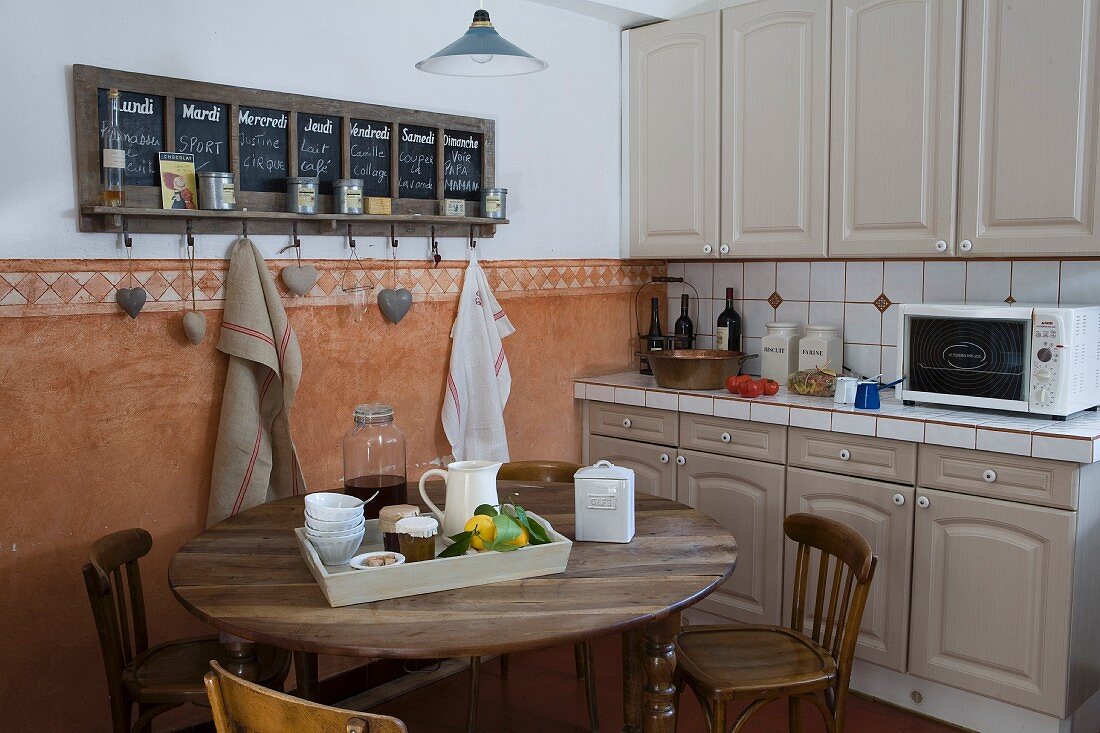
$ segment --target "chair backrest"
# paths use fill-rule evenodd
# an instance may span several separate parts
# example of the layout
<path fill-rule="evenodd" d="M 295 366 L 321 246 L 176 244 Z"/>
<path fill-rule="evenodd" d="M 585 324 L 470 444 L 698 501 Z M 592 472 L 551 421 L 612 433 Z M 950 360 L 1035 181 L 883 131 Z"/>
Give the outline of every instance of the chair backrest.
<path fill-rule="evenodd" d="M 148 554 L 152 547 L 152 536 L 143 529 L 133 528 L 116 532 L 99 539 L 92 545 L 89 561 L 83 568 L 83 575 L 98 633 L 110 692 L 112 699 L 120 699 L 122 671 L 135 656 L 148 649 L 148 629 L 138 560 Z"/>
<path fill-rule="evenodd" d="M 576 472 L 581 466 L 570 462 L 548 461 L 525 461 L 504 463 L 498 471 L 497 479 L 504 480 L 529 481 L 547 483 L 557 482 L 571 483 Z"/>
<path fill-rule="evenodd" d="M 320 705 L 268 689 L 235 676 L 224 669 L 215 661 L 211 661 L 211 671 L 205 675 L 204 681 L 214 720 L 217 733 L 242 733 L 247 730 L 262 733 L 397 733 L 408 733 L 403 722 L 393 717 L 346 710 Z"/>
<path fill-rule="evenodd" d="M 846 691 L 855 647 L 867 598 L 877 562 L 867 541 L 855 530 L 834 520 L 803 513 L 789 515 L 784 522 L 784 531 L 789 538 L 798 544 L 795 566 L 791 628 L 801 632 L 805 629 L 807 611 L 812 615 L 811 637 L 829 652 L 837 664 L 840 686 Z M 815 586 L 811 608 L 807 597 L 811 585 Z M 810 574 L 816 575 L 816 583 L 810 583 Z M 813 557 L 815 551 L 820 555 L 815 564 Z"/>

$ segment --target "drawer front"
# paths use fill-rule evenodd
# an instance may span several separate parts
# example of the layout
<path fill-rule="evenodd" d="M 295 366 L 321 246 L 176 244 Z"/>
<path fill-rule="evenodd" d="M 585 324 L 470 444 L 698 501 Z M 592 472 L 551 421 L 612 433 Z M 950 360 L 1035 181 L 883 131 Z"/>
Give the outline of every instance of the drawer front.
<path fill-rule="evenodd" d="M 786 426 L 685 414 L 680 414 L 680 447 L 719 454 L 781 464 L 785 462 L 787 439 Z"/>
<path fill-rule="evenodd" d="M 788 465 L 793 466 L 911 485 L 915 483 L 916 473 L 916 443 L 795 428 L 789 430 Z"/>
<path fill-rule="evenodd" d="M 678 413 L 650 408 L 594 402 L 589 402 L 589 429 L 591 433 L 671 446 L 676 446 L 678 441 Z"/>
<path fill-rule="evenodd" d="M 675 449 L 643 443 L 593 435 L 588 440 L 588 462 L 593 463 L 599 460 L 607 460 L 618 466 L 632 469 L 635 474 L 635 492 L 649 494 L 675 500 L 677 493 L 677 466 Z"/>
<path fill-rule="evenodd" d="M 919 482 L 921 486 L 987 497 L 1018 501 L 1034 504 L 1075 510 L 1077 506 L 1080 466 L 1073 463 L 973 450 L 926 445 L 920 447 L 919 470 Z"/>

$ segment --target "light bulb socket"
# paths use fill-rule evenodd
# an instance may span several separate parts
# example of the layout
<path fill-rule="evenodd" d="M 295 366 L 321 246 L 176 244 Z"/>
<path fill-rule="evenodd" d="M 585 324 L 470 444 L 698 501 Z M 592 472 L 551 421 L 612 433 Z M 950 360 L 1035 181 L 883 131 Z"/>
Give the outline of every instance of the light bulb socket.
<path fill-rule="evenodd" d="M 489 13 L 485 9 L 480 9 L 475 11 L 471 28 L 484 27 L 492 27 L 492 25 Z"/>

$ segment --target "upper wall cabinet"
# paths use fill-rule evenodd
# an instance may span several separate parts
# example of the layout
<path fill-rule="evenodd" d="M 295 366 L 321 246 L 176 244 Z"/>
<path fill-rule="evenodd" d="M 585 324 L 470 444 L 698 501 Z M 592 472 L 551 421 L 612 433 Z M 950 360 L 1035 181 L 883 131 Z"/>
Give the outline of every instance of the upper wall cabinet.
<path fill-rule="evenodd" d="M 960 159 L 961 179 L 959 198 L 959 253 L 965 255 L 1094 255 L 1100 252 L 1100 186 L 1097 156 L 1098 120 L 1098 82 L 1097 51 L 1100 4 L 1097 0 L 1060 0 L 1056 2 L 1010 2 L 1006 0 L 967 0 Z"/>
<path fill-rule="evenodd" d="M 933 255 L 950 253 L 955 229 L 956 134 L 957 128 L 961 17 L 961 0 L 833 0 L 832 59 L 831 231 L 829 253 L 842 256 Z"/>
<path fill-rule="evenodd" d="M 718 64 L 720 28 L 718 14 L 707 14 L 637 29 L 628 33 L 629 79 L 625 86 L 629 111 L 628 152 L 630 255 L 637 257 L 696 257 L 717 255 L 719 176 L 718 167 L 719 83 Z"/>
<path fill-rule="evenodd" d="M 723 11 L 721 154 L 722 201 L 720 254 L 736 257 L 823 256 L 826 242 L 828 163 L 829 17 L 828 0 L 763 0 Z"/>

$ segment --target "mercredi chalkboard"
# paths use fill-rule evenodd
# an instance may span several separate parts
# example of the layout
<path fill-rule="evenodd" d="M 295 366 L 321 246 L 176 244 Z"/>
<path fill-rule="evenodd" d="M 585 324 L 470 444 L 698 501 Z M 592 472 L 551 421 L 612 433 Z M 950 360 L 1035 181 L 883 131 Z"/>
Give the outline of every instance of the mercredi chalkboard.
<path fill-rule="evenodd" d="M 216 84 L 79 65 L 73 65 L 77 137 L 76 146 L 81 230 L 104 231 L 101 212 L 91 212 L 100 202 L 100 132 L 106 121 L 106 91 L 114 87 L 121 91 L 121 124 L 127 147 L 126 207 L 132 217 L 141 209 L 160 210 L 157 153 L 175 152 L 195 154 L 197 171 L 232 172 L 237 184 L 237 212 L 285 212 L 286 177 L 314 174 L 323 180 L 318 213 L 332 213 L 331 181 L 342 178 L 363 179 L 365 195 L 392 198 L 392 216 L 440 215 L 440 200 L 446 197 L 467 199 L 467 218 L 479 218 L 479 191 L 495 186 L 495 125 L 494 120 Z M 143 231 L 177 231 L 178 225 L 145 222 Z M 220 230 L 207 222 L 205 231 L 231 231 L 228 220 Z"/>

